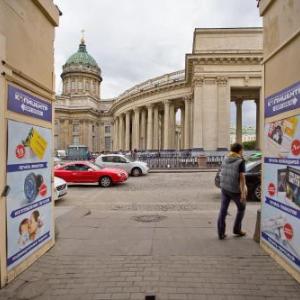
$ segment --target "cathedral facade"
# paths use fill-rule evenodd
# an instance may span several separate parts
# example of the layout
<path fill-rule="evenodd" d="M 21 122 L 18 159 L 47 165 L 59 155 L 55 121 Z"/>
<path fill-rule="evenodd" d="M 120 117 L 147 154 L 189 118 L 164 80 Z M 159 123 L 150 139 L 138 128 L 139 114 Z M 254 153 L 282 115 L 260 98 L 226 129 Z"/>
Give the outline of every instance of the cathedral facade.
<path fill-rule="evenodd" d="M 86 145 L 91 152 L 113 151 L 128 151 L 133 149 L 150 151 L 179 150 L 208 151 L 225 150 L 229 148 L 230 142 L 230 105 L 233 101 L 236 106 L 236 138 L 237 142 L 242 142 L 242 105 L 244 101 L 254 100 L 256 104 L 256 134 L 257 148 L 260 147 L 262 125 L 262 68 L 261 64 L 263 57 L 262 28 L 230 28 L 228 29 L 195 29 L 192 50 L 185 58 L 185 69 L 150 79 L 127 90 L 113 100 L 101 98 L 101 70 L 94 59 L 87 52 L 85 41 L 81 41 L 78 51 L 66 61 L 61 75 L 63 82 L 63 92 L 57 99 L 55 111 L 55 149 L 65 149 L 70 145 Z"/>

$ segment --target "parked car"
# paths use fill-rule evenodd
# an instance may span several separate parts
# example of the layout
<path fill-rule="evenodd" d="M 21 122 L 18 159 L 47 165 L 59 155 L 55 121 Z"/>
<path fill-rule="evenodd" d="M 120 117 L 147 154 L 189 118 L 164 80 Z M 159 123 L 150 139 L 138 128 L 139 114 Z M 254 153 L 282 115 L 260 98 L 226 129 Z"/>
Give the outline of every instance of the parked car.
<path fill-rule="evenodd" d="M 248 192 L 247 200 L 251 201 L 260 201 L 261 199 L 261 164 L 262 166 L 261 160 L 257 160 L 255 161 L 250 161 L 246 162 L 246 170 L 245 175 Z M 220 168 L 217 173 L 215 177 L 215 183 L 216 187 L 220 188 L 220 174 L 221 168 Z"/>
<path fill-rule="evenodd" d="M 73 162 L 67 163 L 62 166 L 57 166 L 54 171 L 55 176 L 59 177 L 63 179 L 69 183 L 97 183 L 103 187 L 108 187 L 113 184 L 125 182 L 128 178 L 128 174 L 124 170 L 118 169 L 111 169 L 107 168 L 103 169 L 96 165 L 90 162 L 86 161 L 77 161 Z"/>
<path fill-rule="evenodd" d="M 67 185 L 66 181 L 61 178 L 54 176 L 54 184 L 55 192 L 53 196 L 53 200 L 55 201 L 63 197 L 67 194 Z"/>
<path fill-rule="evenodd" d="M 136 161 L 128 157 L 121 154 L 111 154 L 107 155 L 101 155 L 95 159 L 96 166 L 97 165 L 101 167 L 114 168 L 119 168 L 124 170 L 129 174 L 133 176 L 138 176 L 145 175 L 149 172 L 149 168 L 147 164 L 147 163 L 140 161 Z"/>
<path fill-rule="evenodd" d="M 256 152 L 247 157 L 247 161 L 254 161 L 261 160 L 262 158 L 262 153 L 260 152 Z"/>

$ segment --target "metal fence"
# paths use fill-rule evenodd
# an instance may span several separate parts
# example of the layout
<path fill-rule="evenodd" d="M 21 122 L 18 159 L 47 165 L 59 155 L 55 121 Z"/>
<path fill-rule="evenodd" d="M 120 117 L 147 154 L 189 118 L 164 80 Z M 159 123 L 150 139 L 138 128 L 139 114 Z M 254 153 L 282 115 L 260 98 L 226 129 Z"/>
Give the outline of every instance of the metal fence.
<path fill-rule="evenodd" d="M 205 154 L 207 153 L 197 154 L 189 152 L 175 152 L 171 153 L 140 153 L 137 158 L 142 161 L 146 162 L 151 169 L 173 169 L 196 168 L 200 167 L 205 168 L 218 168 L 221 164 L 224 157 L 224 153 L 213 153 Z"/>
<path fill-rule="evenodd" d="M 203 151 L 199 152 L 187 151 L 165 151 L 161 152 L 141 152 L 137 153 L 137 159 L 141 161 L 146 162 L 151 169 L 185 169 L 202 168 L 215 169 L 219 168 L 227 152 L 225 151 L 209 151 L 205 152 Z M 245 157 L 250 155 L 256 151 L 245 151 Z M 73 158 L 72 156 L 71 160 L 77 159 L 84 160 L 88 159 L 85 157 L 79 157 Z M 131 153 L 125 153 L 129 156 Z M 64 160 L 68 160 L 66 157 Z"/>

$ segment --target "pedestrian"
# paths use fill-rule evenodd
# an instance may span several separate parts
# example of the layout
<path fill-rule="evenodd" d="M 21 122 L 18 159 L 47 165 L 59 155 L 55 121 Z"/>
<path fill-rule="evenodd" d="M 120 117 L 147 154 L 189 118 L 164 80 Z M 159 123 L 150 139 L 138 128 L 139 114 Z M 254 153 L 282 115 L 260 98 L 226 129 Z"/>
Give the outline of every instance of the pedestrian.
<path fill-rule="evenodd" d="M 231 146 L 231 150 L 225 158 L 222 163 L 220 175 L 221 197 L 221 206 L 218 221 L 218 235 L 220 240 L 226 239 L 226 224 L 225 220 L 227 215 L 228 208 L 231 200 L 233 200 L 237 207 L 237 211 L 236 218 L 234 223 L 233 232 L 236 235 L 240 237 L 247 235 L 241 228 L 246 206 L 246 202 L 247 190 L 245 176 L 245 161 L 243 158 L 243 147 L 240 143 L 235 143 Z"/>
<path fill-rule="evenodd" d="M 137 149 L 134 149 L 131 154 L 132 156 L 132 158 L 135 162 L 137 160 L 138 156 Z"/>

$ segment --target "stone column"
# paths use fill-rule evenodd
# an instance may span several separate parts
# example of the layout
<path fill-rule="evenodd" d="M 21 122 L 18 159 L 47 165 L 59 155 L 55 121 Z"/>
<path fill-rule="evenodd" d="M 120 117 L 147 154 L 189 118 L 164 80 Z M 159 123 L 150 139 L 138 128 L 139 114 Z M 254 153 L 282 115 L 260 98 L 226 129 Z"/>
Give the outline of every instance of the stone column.
<path fill-rule="evenodd" d="M 153 107 L 154 106 L 151 105 L 147 106 L 148 111 L 147 118 L 147 150 L 152 150 L 153 146 L 153 116 L 152 118 L 153 112 Z"/>
<path fill-rule="evenodd" d="M 184 149 L 185 147 L 184 143 L 185 137 L 185 109 L 183 108 L 181 108 L 181 117 L 180 136 L 181 138 L 180 149 Z"/>
<path fill-rule="evenodd" d="M 125 138 L 124 129 L 124 118 L 122 113 L 119 117 L 119 149 L 117 150 L 122 150 L 123 152 L 124 148 L 124 136 Z"/>
<path fill-rule="evenodd" d="M 202 117 L 203 115 L 202 123 L 203 145 L 204 150 L 217 150 L 218 146 L 218 93 L 217 78 L 214 77 L 204 78 L 203 87 L 203 104 L 202 109 L 203 107 Z"/>
<path fill-rule="evenodd" d="M 242 143 L 242 101 L 244 100 L 240 99 L 236 101 L 236 142 L 238 143 Z"/>
<path fill-rule="evenodd" d="M 134 108 L 134 113 L 133 132 L 133 149 L 135 149 L 139 150 L 140 146 L 139 144 L 140 128 L 140 108 L 136 108 L 135 110 Z"/>
<path fill-rule="evenodd" d="M 153 148 L 154 150 L 158 150 L 159 149 L 158 145 L 159 145 L 158 141 L 159 137 L 159 115 L 158 106 L 155 106 L 154 109 L 154 119 L 153 136 Z"/>
<path fill-rule="evenodd" d="M 194 94 L 193 125 L 193 138 L 192 147 L 189 148 L 202 149 L 203 149 L 203 116 L 202 118 L 203 112 L 203 78 L 201 77 L 196 77 L 193 79 L 194 89 Z"/>
<path fill-rule="evenodd" d="M 131 112 L 129 111 L 126 112 L 125 131 L 125 149 L 123 150 L 129 151 L 130 149 L 130 116 Z"/>
<path fill-rule="evenodd" d="M 217 82 L 218 88 L 218 149 L 221 150 L 225 150 L 229 149 L 230 141 L 230 88 L 228 85 L 227 78 L 221 77 L 223 78 L 218 78 Z"/>
<path fill-rule="evenodd" d="M 147 149 L 146 148 L 146 110 L 143 109 L 141 113 L 141 126 L 140 143 L 140 148 L 143 150 Z"/>
<path fill-rule="evenodd" d="M 168 150 L 169 148 L 169 123 L 170 107 L 170 103 L 168 100 L 164 102 L 164 132 L 163 137 L 164 143 L 163 148 L 164 150 Z"/>
<path fill-rule="evenodd" d="M 170 121 L 169 119 L 170 123 L 169 142 L 169 145 L 170 149 L 176 149 L 176 122 L 175 111 L 175 107 L 173 103 L 171 103 L 170 106 L 170 117 L 169 115 Z"/>
<path fill-rule="evenodd" d="M 160 148 L 159 148 L 160 150 L 164 149 L 164 111 L 162 111 L 160 115 L 160 122 L 161 120 L 160 124 L 161 128 L 160 126 Z"/>
<path fill-rule="evenodd" d="M 118 117 L 116 117 L 114 123 L 114 138 L 113 142 L 114 148 L 113 146 L 114 151 L 118 151 L 119 146 L 118 142 L 119 132 L 118 128 L 119 130 L 119 121 Z"/>
<path fill-rule="evenodd" d="M 191 148 L 190 141 L 190 136 L 191 136 L 190 132 L 191 128 L 190 129 L 191 109 L 191 99 L 192 98 L 188 97 L 186 98 L 185 99 L 184 122 L 184 149 L 189 149 Z"/>
<path fill-rule="evenodd" d="M 260 133 L 260 106 L 259 99 L 257 99 L 255 100 L 256 106 L 256 149 L 259 150 L 261 145 L 260 144 L 260 138 L 261 140 Z"/>

